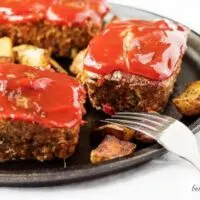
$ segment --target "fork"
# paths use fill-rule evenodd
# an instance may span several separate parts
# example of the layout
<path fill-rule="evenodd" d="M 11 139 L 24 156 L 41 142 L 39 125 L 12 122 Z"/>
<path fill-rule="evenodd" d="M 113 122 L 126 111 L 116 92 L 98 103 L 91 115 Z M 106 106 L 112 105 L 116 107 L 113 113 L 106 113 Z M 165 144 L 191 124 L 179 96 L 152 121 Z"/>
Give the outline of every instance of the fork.
<path fill-rule="evenodd" d="M 111 123 L 122 126 L 122 125 L 133 130 L 143 133 L 157 141 L 162 146 L 169 151 L 174 153 L 183 158 L 191 163 L 200 171 L 200 155 L 196 139 L 194 135 L 190 129 L 185 125 L 181 122 L 171 117 L 155 113 L 148 113 L 126 112 L 118 112 L 109 119 L 101 120 L 101 122 Z"/>

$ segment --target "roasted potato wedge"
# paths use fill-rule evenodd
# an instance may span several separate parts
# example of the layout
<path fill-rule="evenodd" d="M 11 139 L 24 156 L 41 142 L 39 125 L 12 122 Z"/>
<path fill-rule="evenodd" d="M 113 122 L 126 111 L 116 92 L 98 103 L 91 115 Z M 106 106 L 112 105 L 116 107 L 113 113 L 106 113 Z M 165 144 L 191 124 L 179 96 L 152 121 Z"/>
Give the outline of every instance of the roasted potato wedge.
<path fill-rule="evenodd" d="M 27 65 L 35 67 L 37 66 L 40 68 L 46 69 L 50 69 L 51 68 L 50 63 L 50 55 L 48 51 L 44 49 L 38 48 L 34 46 L 30 45 L 21 45 L 13 48 L 13 50 L 15 54 L 15 60 L 21 64 Z"/>
<path fill-rule="evenodd" d="M 135 131 L 132 130 L 128 128 L 121 126 L 120 126 L 113 124 L 106 124 L 108 125 L 101 126 L 97 128 L 96 128 L 94 132 L 97 134 L 100 134 L 101 136 L 110 135 L 114 136 L 119 139 L 122 140 L 126 141 L 130 141 L 134 138 L 135 134 Z"/>
<path fill-rule="evenodd" d="M 109 124 L 98 127 L 94 131 L 94 133 L 99 135 L 101 136 L 110 135 L 114 136 L 119 139 L 122 140 L 126 141 L 130 141 L 134 139 L 135 140 L 139 141 L 139 142 L 148 144 L 155 143 L 156 141 L 150 137 L 140 132 L 132 130 L 123 126 L 119 126 L 114 124 Z"/>
<path fill-rule="evenodd" d="M 14 53 L 15 57 L 15 61 L 20 63 L 21 64 L 27 65 L 42 69 L 53 70 L 63 73 L 67 73 L 56 61 L 51 58 L 49 53 L 47 50 L 30 45 L 21 45 L 13 48 Z"/>
<path fill-rule="evenodd" d="M 104 161 L 113 159 L 129 155 L 135 151 L 136 145 L 132 143 L 126 141 L 122 141 L 113 136 L 107 135 L 100 145 L 95 149 L 91 152 L 90 159 L 93 164 L 96 164 Z"/>
<path fill-rule="evenodd" d="M 155 143 L 156 141 L 152 138 L 140 132 L 136 131 L 135 135 L 135 139 L 140 142 L 142 143 L 149 144 Z"/>
<path fill-rule="evenodd" d="M 0 38 L 0 62 L 2 63 L 13 62 L 13 48 L 12 50 L 13 46 L 12 41 L 9 37 L 4 37 Z"/>
<path fill-rule="evenodd" d="M 76 56 L 73 61 L 72 65 L 70 66 L 70 70 L 72 73 L 76 75 L 80 73 L 81 71 L 82 73 L 83 67 L 83 63 L 85 55 L 86 55 L 87 49 L 80 51 Z"/>
<path fill-rule="evenodd" d="M 196 81 L 192 83 L 185 89 L 185 91 L 184 92 L 174 99 L 173 98 L 173 103 L 179 111 L 182 114 L 188 116 L 194 116 L 200 114 L 200 81 Z"/>

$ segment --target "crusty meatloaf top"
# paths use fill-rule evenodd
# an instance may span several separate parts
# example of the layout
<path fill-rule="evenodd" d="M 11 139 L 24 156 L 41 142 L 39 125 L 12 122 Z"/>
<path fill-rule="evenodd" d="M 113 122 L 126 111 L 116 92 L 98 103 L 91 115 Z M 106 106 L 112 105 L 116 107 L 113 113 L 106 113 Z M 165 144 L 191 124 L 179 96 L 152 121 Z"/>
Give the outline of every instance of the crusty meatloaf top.
<path fill-rule="evenodd" d="M 37 123 L 49 128 L 71 128 L 82 122 L 82 116 L 85 111 L 83 107 L 83 104 L 85 100 L 85 91 L 78 81 L 68 75 L 45 70 L 44 71 L 23 65 L 11 64 L 0 64 L 0 119 L 13 119 Z"/>
<path fill-rule="evenodd" d="M 22 0 L 24 1 L 18 0 L 0 0 L 0 24 L 5 23 L 20 23 L 33 22 L 37 22 L 41 20 L 49 21 L 51 23 L 62 24 L 70 26 L 74 24 L 83 24 L 88 22 L 88 20 L 93 21 L 94 24 L 99 25 L 101 24 L 101 20 L 109 10 L 109 6 L 108 5 L 107 0 Z"/>
<path fill-rule="evenodd" d="M 84 69 L 87 71 L 102 75 L 110 74 L 114 71 L 122 71 L 131 74 L 139 75 L 152 80 L 163 80 L 169 78 L 174 71 L 178 61 L 183 55 L 186 49 L 187 36 L 188 30 L 182 26 L 166 20 L 161 19 L 161 20 L 150 21 L 140 20 L 133 20 L 117 22 L 114 22 L 108 25 L 102 33 L 97 36 L 90 42 L 84 62 Z"/>

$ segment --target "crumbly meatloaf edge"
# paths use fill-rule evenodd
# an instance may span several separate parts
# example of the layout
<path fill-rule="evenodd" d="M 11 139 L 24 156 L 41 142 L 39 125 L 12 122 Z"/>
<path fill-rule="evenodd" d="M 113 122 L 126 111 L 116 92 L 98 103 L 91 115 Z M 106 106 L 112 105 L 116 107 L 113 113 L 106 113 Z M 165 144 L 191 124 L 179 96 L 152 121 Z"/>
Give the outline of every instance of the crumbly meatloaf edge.
<path fill-rule="evenodd" d="M 80 124 L 77 125 L 70 129 L 66 128 L 46 128 L 39 124 L 35 124 L 16 120 L 6 119 L 8 120 L 0 120 L 0 162 L 4 162 L 8 161 L 19 160 L 35 159 L 40 161 L 51 160 L 57 157 L 58 158 L 65 159 L 72 155 L 78 142 L 79 136 Z"/>
<path fill-rule="evenodd" d="M 181 69 L 182 58 L 179 58 L 174 71 L 169 78 L 162 81 L 156 81 L 137 75 L 133 75 L 125 73 L 121 71 L 116 71 L 110 74 L 103 76 L 94 77 L 84 70 L 78 77 L 85 86 L 89 96 L 92 106 L 99 110 L 103 110 L 103 111 L 111 114 L 116 111 L 153 111 L 162 112 L 168 102 L 170 96 L 173 91 L 174 86 L 178 75 Z"/>
<path fill-rule="evenodd" d="M 86 24 L 82 25 L 71 25 L 73 26 L 51 24 L 47 21 L 40 21 L 36 23 L 16 24 L 13 23 L 3 24 L 0 25 L 0 37 L 6 36 L 10 37 L 13 41 L 14 45 L 25 44 L 30 44 L 42 48 L 48 49 L 49 51 L 57 56 L 64 56 L 71 57 L 72 51 L 78 51 L 86 48 L 89 42 L 101 29 L 101 27 L 96 25 L 90 20 Z"/>

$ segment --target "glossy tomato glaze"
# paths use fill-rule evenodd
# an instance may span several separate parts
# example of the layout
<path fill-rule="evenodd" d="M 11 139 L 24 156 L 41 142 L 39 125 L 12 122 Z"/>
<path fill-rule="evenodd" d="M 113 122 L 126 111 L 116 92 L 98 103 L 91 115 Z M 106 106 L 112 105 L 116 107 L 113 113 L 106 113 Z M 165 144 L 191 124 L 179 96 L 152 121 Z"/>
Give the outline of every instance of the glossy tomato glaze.
<path fill-rule="evenodd" d="M 82 123 L 82 116 L 85 111 L 83 110 L 82 103 L 84 103 L 85 96 L 85 92 L 82 86 L 74 79 L 67 75 L 49 71 L 43 71 L 30 67 L 22 65 L 12 64 L 0 64 L 0 119 L 10 119 L 26 121 L 42 124 L 43 126 L 48 127 L 71 128 L 76 125 Z"/>
<path fill-rule="evenodd" d="M 22 0 L 24 1 L 18 0 L 0 0 L 0 24 L 12 22 L 17 23 L 37 22 L 40 20 L 44 20 L 48 21 L 52 23 L 72 25 L 73 24 L 82 24 L 87 23 L 88 20 L 91 20 L 98 25 L 100 25 L 102 19 L 109 10 L 109 6 L 108 5 L 107 0 Z"/>
<path fill-rule="evenodd" d="M 127 73 L 139 75 L 154 80 L 161 80 L 166 79 L 171 76 L 175 68 L 177 62 L 182 56 L 186 50 L 186 46 L 188 30 L 180 25 L 161 19 L 153 21 L 135 20 L 116 22 L 108 25 L 103 32 L 92 40 L 89 45 L 87 54 L 84 61 L 84 69 L 91 72 L 102 75 L 108 74 L 114 71 L 123 71 Z"/>

